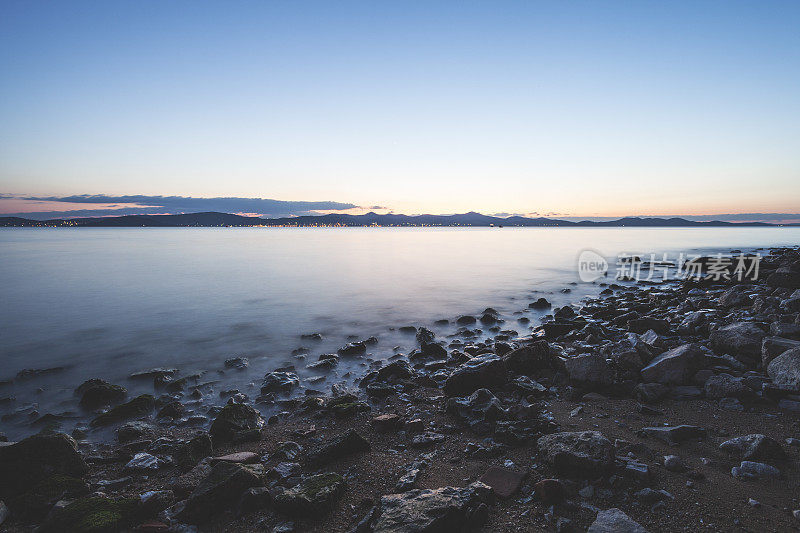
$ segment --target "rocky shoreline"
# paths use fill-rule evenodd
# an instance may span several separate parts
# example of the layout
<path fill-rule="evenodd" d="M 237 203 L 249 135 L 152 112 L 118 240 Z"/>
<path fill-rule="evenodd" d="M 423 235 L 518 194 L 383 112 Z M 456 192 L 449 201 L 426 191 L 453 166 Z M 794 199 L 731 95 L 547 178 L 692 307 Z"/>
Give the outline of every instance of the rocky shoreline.
<path fill-rule="evenodd" d="M 98 411 L 90 424 L 67 435 L 50 428 L 16 443 L 0 443 L 0 520 L 2 531 L 322 531 L 393 532 L 485 530 L 490 531 L 791 531 L 800 525 L 800 250 L 776 249 L 761 260 L 759 281 L 695 280 L 660 284 L 606 285 L 599 298 L 555 309 L 531 337 L 519 337 L 493 309 L 454 320 L 461 329 L 455 338 L 440 339 L 428 328 L 415 328 L 418 349 L 380 362 L 367 358 L 372 339 L 353 342 L 309 365 L 322 375 L 344 359 L 363 359 L 368 369 L 355 390 L 335 386 L 326 395 L 309 389 L 301 398 L 286 395 L 301 383 L 293 368 L 278 369 L 265 375 L 259 399 L 232 390 L 225 403 L 196 418 L 198 424 L 211 420 L 207 429 L 191 425 L 200 392 L 171 369 L 155 369 L 136 377 L 153 381 L 156 393 L 128 399 L 124 387 L 94 379 L 77 388 L 76 403 Z M 92 442 L 95 427 L 114 431 L 113 442 Z M 265 419 L 252 403 L 274 406 L 277 413 Z M 227 359 L 230 370 L 248 364 L 244 358 Z M 550 303 L 543 299 L 530 302 L 530 309 L 546 309 Z M 486 341 L 475 332 L 479 327 L 492 333 Z"/>

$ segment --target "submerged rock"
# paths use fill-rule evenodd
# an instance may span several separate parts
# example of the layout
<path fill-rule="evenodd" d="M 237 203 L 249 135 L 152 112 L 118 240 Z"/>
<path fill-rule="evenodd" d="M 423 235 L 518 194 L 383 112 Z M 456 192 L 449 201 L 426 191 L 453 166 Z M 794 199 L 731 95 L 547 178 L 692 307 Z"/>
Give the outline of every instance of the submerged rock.
<path fill-rule="evenodd" d="M 229 403 L 222 409 L 214 420 L 209 431 L 213 440 L 221 442 L 234 440 L 240 435 L 253 430 L 259 430 L 264 426 L 264 421 L 260 413 L 249 405 L 243 404 Z"/>
<path fill-rule="evenodd" d="M 105 405 L 121 402 L 125 397 L 128 391 L 123 387 L 111 384 L 101 379 L 92 379 L 85 382 L 76 389 L 76 394 L 81 395 L 80 404 L 87 408 L 94 408 Z"/>
<path fill-rule="evenodd" d="M 266 374 L 261 386 L 261 394 L 267 394 L 271 392 L 288 392 L 300 384 L 299 376 L 293 372 L 288 372 L 277 371 Z"/>
<path fill-rule="evenodd" d="M 150 415 L 155 408 L 155 400 L 153 396 L 148 394 L 144 394 L 132 399 L 129 402 L 121 404 L 99 415 L 92 420 L 90 424 L 93 426 L 101 426 L 110 425 L 128 419 L 142 417 Z"/>

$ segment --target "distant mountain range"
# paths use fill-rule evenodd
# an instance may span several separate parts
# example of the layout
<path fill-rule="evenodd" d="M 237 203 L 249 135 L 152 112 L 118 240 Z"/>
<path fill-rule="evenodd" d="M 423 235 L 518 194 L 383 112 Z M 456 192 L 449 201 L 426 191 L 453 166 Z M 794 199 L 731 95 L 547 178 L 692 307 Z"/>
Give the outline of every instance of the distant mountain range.
<path fill-rule="evenodd" d="M 364 227 L 369 226 L 414 227 L 434 226 L 443 227 L 655 227 L 753 227 L 800 226 L 796 223 L 783 225 L 760 222 L 738 223 L 718 221 L 692 221 L 681 218 L 651 218 L 629 217 L 606 221 L 570 221 L 546 218 L 531 218 L 516 216 L 505 218 L 489 216 L 474 212 L 450 215 L 409 215 L 368 213 L 361 215 L 334 214 L 280 218 L 262 218 L 215 212 L 172 215 L 129 215 L 114 217 L 103 217 L 47 220 L 41 221 L 15 217 L 0 217 L 0 227 L 237 227 L 269 226 L 274 227 Z"/>

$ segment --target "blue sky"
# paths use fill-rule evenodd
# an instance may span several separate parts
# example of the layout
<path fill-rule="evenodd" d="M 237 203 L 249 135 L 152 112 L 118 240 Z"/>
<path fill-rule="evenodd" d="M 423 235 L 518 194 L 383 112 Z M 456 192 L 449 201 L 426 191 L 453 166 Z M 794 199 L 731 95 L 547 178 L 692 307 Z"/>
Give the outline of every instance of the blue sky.
<path fill-rule="evenodd" d="M 0 23 L 0 194 L 31 197 L 66 197 L 83 194 L 265 198 L 287 201 L 332 201 L 366 207 L 376 205 L 407 213 L 468 211 L 609 216 L 634 214 L 797 213 L 800 199 L 800 2 L 120 2 L 5 2 Z M 0 203 L 0 211 L 18 211 L 19 197 L 11 208 Z"/>

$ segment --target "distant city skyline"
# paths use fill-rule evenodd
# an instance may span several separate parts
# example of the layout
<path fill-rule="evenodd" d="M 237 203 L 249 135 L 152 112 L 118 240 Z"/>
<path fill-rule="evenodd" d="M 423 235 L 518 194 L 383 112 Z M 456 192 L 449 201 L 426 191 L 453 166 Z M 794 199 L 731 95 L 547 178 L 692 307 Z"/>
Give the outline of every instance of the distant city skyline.
<path fill-rule="evenodd" d="M 0 172 L 0 213 L 108 213 L 150 208 L 138 202 L 64 201 L 76 195 L 153 198 L 162 197 L 276 199 L 265 211 L 235 211 L 280 216 L 322 211 L 391 210 L 398 213 L 501 213 L 559 217 L 683 216 L 797 213 L 800 206 L 800 3 L 792 1 L 582 2 L 369 3 L 365 2 L 66 2 L 52 3 L 6 0 L 0 22 Z"/>

